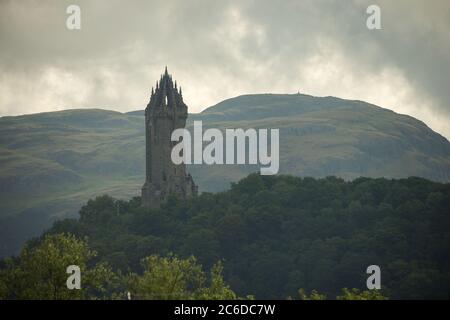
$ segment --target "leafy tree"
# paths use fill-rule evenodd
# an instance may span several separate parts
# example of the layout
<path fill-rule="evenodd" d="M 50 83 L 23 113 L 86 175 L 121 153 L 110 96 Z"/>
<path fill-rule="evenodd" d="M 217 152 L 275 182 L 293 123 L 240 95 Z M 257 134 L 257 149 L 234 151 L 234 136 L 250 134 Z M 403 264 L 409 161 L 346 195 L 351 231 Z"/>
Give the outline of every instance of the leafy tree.
<path fill-rule="evenodd" d="M 387 300 L 387 297 L 383 296 L 381 292 L 378 290 L 369 290 L 361 291 L 355 288 L 351 289 L 344 288 L 342 291 L 341 295 L 337 296 L 338 301 L 339 300 Z"/>
<path fill-rule="evenodd" d="M 300 288 L 298 292 L 300 301 L 301 300 L 326 300 L 327 296 L 323 294 L 319 294 L 316 290 L 312 290 L 310 295 L 308 296 L 303 288 Z"/>
<path fill-rule="evenodd" d="M 222 277 L 222 266 L 219 262 L 211 268 L 209 280 L 206 276 L 201 267 L 193 256 L 186 259 L 180 259 L 175 256 L 161 257 L 153 255 L 143 259 L 144 272 L 143 275 L 132 274 L 129 278 L 129 290 L 134 299 L 166 300 L 187 299 L 236 299 L 237 297 L 225 283 Z"/>
<path fill-rule="evenodd" d="M 106 293 L 106 285 L 112 276 L 110 269 L 106 265 L 100 264 L 88 268 L 88 262 L 97 254 L 88 248 L 84 241 L 76 239 L 73 235 L 63 234 L 45 235 L 37 244 L 25 246 L 17 258 L 11 258 L 6 261 L 6 267 L 0 271 L 0 297 L 4 299 L 85 299 L 99 297 Z M 68 265 L 80 266 L 81 273 L 81 289 L 68 290 L 66 283 L 67 279 L 70 275 L 66 272 Z"/>
<path fill-rule="evenodd" d="M 351 289 L 343 288 L 340 295 L 335 298 L 338 300 L 387 300 L 388 298 L 382 295 L 379 290 L 371 290 L 361 291 L 355 288 Z M 310 295 L 307 295 L 304 289 L 302 287 L 298 292 L 300 300 L 326 300 L 327 296 L 323 294 L 318 293 L 316 290 L 312 290 Z"/>

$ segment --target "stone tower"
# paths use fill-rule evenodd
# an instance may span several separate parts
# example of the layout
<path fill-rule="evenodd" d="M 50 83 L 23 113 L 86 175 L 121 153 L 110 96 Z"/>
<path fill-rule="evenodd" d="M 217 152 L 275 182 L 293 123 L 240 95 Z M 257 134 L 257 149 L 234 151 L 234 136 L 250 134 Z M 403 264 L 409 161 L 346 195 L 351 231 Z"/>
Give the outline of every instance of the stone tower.
<path fill-rule="evenodd" d="M 150 101 L 145 110 L 146 148 L 146 181 L 142 188 L 142 205 L 148 207 L 159 207 L 161 203 L 165 201 L 170 194 L 174 194 L 181 198 L 185 198 L 197 194 L 197 187 L 194 183 L 190 174 L 186 174 L 186 169 L 185 164 L 175 165 L 171 159 L 171 152 L 172 148 L 177 142 L 171 142 L 171 133 L 178 128 L 184 128 L 188 114 L 187 110 L 187 106 L 183 101 L 181 87 L 178 90 L 176 82 L 174 83 L 171 75 L 168 74 L 166 66 L 164 75 L 162 75 L 160 81 L 156 83 L 156 89 L 152 91 Z"/>

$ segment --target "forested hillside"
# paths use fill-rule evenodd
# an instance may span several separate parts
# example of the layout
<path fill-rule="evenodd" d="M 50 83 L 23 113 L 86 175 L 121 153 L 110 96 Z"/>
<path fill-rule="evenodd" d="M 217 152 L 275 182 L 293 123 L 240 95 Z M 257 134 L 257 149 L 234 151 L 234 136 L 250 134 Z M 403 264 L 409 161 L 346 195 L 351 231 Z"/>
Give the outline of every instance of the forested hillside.
<path fill-rule="evenodd" d="M 253 174 L 232 186 L 231 190 L 215 194 L 205 193 L 187 202 L 172 199 L 159 210 L 148 210 L 140 207 L 140 198 L 122 202 L 105 195 L 89 201 L 80 211 L 79 219 L 58 221 L 48 233 L 71 233 L 78 237 L 88 237 L 89 246 L 98 252 L 95 262 L 107 262 L 114 270 L 142 272 L 141 258 L 151 255 L 167 256 L 171 253 L 184 257 L 194 255 L 205 268 L 209 269 L 218 261 L 223 260 L 225 280 L 238 295 L 254 294 L 256 298 L 284 298 L 297 295 L 299 287 L 309 292 L 314 289 L 331 297 L 338 295 L 342 288 L 366 289 L 366 267 L 375 264 L 381 267 L 383 292 L 390 298 L 450 298 L 450 185 L 432 182 L 419 178 L 395 180 L 362 178 L 349 182 L 333 177 L 318 179 L 287 176 L 263 176 Z"/>

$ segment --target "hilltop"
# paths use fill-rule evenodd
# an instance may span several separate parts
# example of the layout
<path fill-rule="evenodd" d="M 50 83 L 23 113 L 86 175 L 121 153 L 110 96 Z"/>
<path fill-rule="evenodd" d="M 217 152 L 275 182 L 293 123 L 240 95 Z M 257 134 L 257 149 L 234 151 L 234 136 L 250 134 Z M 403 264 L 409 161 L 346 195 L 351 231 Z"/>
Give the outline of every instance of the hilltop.
<path fill-rule="evenodd" d="M 16 251 L 27 237 L 38 234 L 54 220 L 68 216 L 74 216 L 86 199 L 105 194 L 124 199 L 138 195 L 144 180 L 144 123 L 142 111 L 123 113 L 99 109 L 76 109 L 13 117 L 0 117 L 0 233 L 1 241 L 0 256 Z M 447 139 L 432 130 L 419 120 L 365 102 L 340 99 L 333 97 L 316 97 L 299 94 L 286 95 L 274 94 L 240 96 L 223 101 L 198 114 L 191 114 L 188 119 L 188 127 L 196 120 L 202 120 L 205 127 L 230 128 L 280 128 L 280 173 L 319 178 L 334 175 L 350 180 L 360 176 L 373 177 L 400 178 L 415 176 L 441 182 L 450 182 L 450 144 Z M 257 171 L 259 167 L 230 165 L 212 166 L 201 165 L 188 167 L 201 191 L 221 191 L 227 189 L 231 182 L 239 180 L 251 172 Z"/>

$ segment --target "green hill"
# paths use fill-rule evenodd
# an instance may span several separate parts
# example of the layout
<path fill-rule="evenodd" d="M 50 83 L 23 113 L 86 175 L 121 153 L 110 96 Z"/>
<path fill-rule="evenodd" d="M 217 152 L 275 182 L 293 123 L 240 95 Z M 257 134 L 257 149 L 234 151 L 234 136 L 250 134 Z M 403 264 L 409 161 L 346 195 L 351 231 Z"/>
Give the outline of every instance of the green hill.
<path fill-rule="evenodd" d="M 66 216 L 74 215 L 86 199 L 106 193 L 112 196 L 125 199 L 139 194 L 144 178 L 144 124 L 142 111 L 123 113 L 98 109 L 84 109 L 0 118 L 0 256 L 15 252 L 27 237 L 38 234 L 54 220 Z M 280 172 L 301 176 L 323 177 L 331 175 L 352 179 L 360 176 L 401 178 L 411 176 L 417 176 L 436 181 L 450 182 L 450 142 L 418 120 L 360 101 L 352 101 L 329 97 L 314 97 L 300 94 L 288 95 L 265 94 L 261 95 L 246 95 L 226 100 L 198 114 L 189 116 L 189 127 L 193 120 L 202 120 L 205 127 L 230 128 L 280 128 Z M 239 180 L 250 172 L 258 170 L 258 166 L 242 166 L 230 165 L 212 166 L 201 165 L 188 167 L 201 191 L 219 191 L 228 188 L 230 182 Z"/>
<path fill-rule="evenodd" d="M 291 95 L 264 94 L 266 95 L 247 95 L 226 100 L 206 110 L 200 114 L 192 116 L 191 120 L 202 120 L 209 126 L 221 128 L 280 128 L 280 173 L 293 174 L 301 176 L 322 177 L 334 175 L 348 179 L 353 179 L 360 176 L 401 178 L 411 176 L 418 176 L 437 181 L 446 182 L 450 180 L 450 144 L 447 139 L 434 132 L 422 122 L 412 117 L 400 114 L 360 101 L 352 101 L 331 97 L 321 98 L 297 94 Z M 229 183 L 245 176 L 242 171 L 248 172 L 258 170 L 242 167 L 197 166 L 191 169 L 192 174 L 201 180 L 200 187 L 209 190 L 222 190 Z"/>

